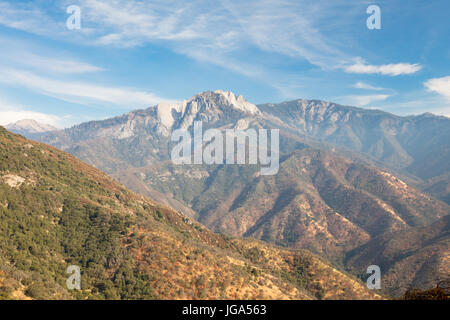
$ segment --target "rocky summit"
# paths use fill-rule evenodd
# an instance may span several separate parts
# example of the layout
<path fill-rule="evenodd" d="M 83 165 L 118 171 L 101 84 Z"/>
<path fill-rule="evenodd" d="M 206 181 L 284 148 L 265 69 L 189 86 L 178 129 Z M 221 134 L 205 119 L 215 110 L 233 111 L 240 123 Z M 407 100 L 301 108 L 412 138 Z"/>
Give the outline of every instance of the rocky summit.
<path fill-rule="evenodd" d="M 369 110 L 316 100 L 297 100 L 276 104 L 255 105 L 232 93 L 218 90 L 201 93 L 181 102 L 168 102 L 102 121 L 92 121 L 41 136 L 40 140 L 66 151 L 106 172 L 132 190 L 174 208 L 190 218 L 197 220 L 212 230 L 234 237 L 250 237 L 289 248 L 302 248 L 307 249 L 357 274 L 364 273 L 362 264 L 352 263 L 354 254 L 380 237 L 388 239 L 396 234 L 410 234 L 441 219 L 450 213 L 448 202 L 449 183 L 450 118 L 426 114 L 419 116 L 402 117 L 376 110 Z M 258 165 L 176 165 L 170 161 L 171 133 L 178 129 L 193 130 L 194 121 L 201 121 L 205 129 L 280 129 L 280 172 L 273 176 L 260 176 Z M 414 281 L 424 288 L 433 286 L 433 281 L 423 273 L 418 273 L 415 281 L 411 273 L 402 284 L 401 291 Z M 390 269 L 394 279 L 401 277 L 401 270 Z M 392 295 L 395 285 L 393 281 L 385 290 Z M 435 266 L 441 265 L 442 260 L 436 259 Z M 370 259 L 371 264 L 377 264 L 376 259 Z"/>

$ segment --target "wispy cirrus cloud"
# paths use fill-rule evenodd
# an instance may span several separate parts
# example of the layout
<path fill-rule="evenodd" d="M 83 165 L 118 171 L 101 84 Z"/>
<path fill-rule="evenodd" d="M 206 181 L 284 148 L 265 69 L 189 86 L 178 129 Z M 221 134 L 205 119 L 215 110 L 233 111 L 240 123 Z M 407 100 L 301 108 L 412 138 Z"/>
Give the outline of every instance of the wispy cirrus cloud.
<path fill-rule="evenodd" d="M 104 69 L 99 67 L 72 57 L 71 54 L 63 51 L 50 50 L 39 46 L 29 44 L 23 41 L 6 37 L 0 36 L 0 47 L 9 49 L 0 51 L 0 66 L 16 66 L 30 68 L 34 70 L 39 70 L 39 72 L 46 72 L 66 74 L 77 74 L 90 73 L 104 71 Z"/>
<path fill-rule="evenodd" d="M 213 2 L 206 0 L 191 1 L 163 0 L 142 1 L 138 0 L 80 0 L 76 2 L 82 9 L 82 30 L 68 31 L 65 26 L 65 8 L 74 2 L 69 0 L 64 0 L 49 8 L 38 3 L 28 2 L 26 6 L 10 1 L 0 0 L 0 24 L 62 41 L 86 45 L 130 48 L 155 44 L 155 48 L 161 47 L 207 64 L 213 64 L 257 80 L 273 88 L 285 99 L 287 90 L 290 96 L 308 95 L 309 88 L 302 90 L 308 76 L 312 74 L 320 79 L 322 89 L 327 82 L 327 88 L 334 86 L 334 80 L 328 80 L 322 72 L 361 74 L 372 74 L 382 76 L 395 76 L 413 74 L 422 69 L 422 65 L 411 62 L 393 63 L 388 56 L 377 56 L 380 62 L 376 64 L 370 63 L 370 53 L 363 48 L 350 30 L 359 24 L 362 32 L 366 27 L 364 21 L 366 4 L 350 2 L 345 0 L 328 1 L 284 0 L 280 1 L 260 0 L 221 0 Z M 48 70 L 57 73 L 72 73 L 95 72 L 97 67 L 89 65 L 82 66 L 70 65 L 62 63 Z M 368 95 L 364 98 L 352 99 L 359 105 L 369 100 L 380 99 L 384 95 Z M 376 90 L 383 89 L 365 84 L 361 84 L 359 89 Z M 147 100 L 145 91 L 139 100 Z M 344 90 L 352 84 L 346 82 Z M 357 56 L 365 56 L 368 62 Z M 297 79 L 288 83 L 285 79 Z M 296 68 L 286 67 L 292 63 Z"/>
<path fill-rule="evenodd" d="M 366 106 L 374 102 L 382 101 L 385 100 L 391 96 L 392 95 L 386 94 L 378 94 L 376 95 L 352 95 L 340 97 L 335 100 L 338 101 L 338 102 L 353 106 L 360 106 L 358 107 Z"/>
<path fill-rule="evenodd" d="M 38 34 L 47 34 L 49 30 L 53 29 L 56 33 L 58 29 L 54 29 L 54 22 L 49 18 L 47 13 L 41 10 L 36 6 L 29 3 L 19 3 L 12 4 L 1 0 L 0 5 L 0 24 L 4 25 L 8 27 Z"/>
<path fill-rule="evenodd" d="M 135 108 L 151 106 L 164 100 L 163 98 L 148 92 L 125 88 L 101 86 L 87 83 L 61 80 L 40 76 L 28 71 L 12 69 L 5 69 L 0 71 L 0 82 L 5 84 L 23 87 L 39 93 L 70 102 L 80 103 L 93 102 L 107 103 Z"/>
<path fill-rule="evenodd" d="M 46 7 L 44 1 L 0 1 L 0 24 L 12 28 L 35 34 L 52 38 L 65 38 L 70 41 L 79 41 L 93 34 L 94 30 L 88 27 L 84 27 L 75 33 L 69 31 L 66 27 L 66 22 L 63 15 L 55 19 L 51 13 L 60 12 L 65 13 L 67 7 L 74 1 L 55 1 L 51 3 Z"/>
<path fill-rule="evenodd" d="M 374 86 L 364 82 L 360 81 L 358 81 L 351 87 L 359 89 L 371 90 L 378 91 L 385 90 L 385 88 L 379 87 Z"/>
<path fill-rule="evenodd" d="M 64 59 L 48 56 L 38 55 L 30 52 L 16 51 L 12 54 L 7 55 L 4 53 L 0 53 L 0 57 L 4 60 L 0 64 L 4 65 L 7 60 L 9 64 L 13 63 L 20 66 L 30 68 L 42 72 L 46 72 L 65 74 L 80 74 L 104 71 L 104 69 L 85 62 L 74 59 Z"/>
<path fill-rule="evenodd" d="M 103 71 L 104 69 L 82 61 L 41 56 L 35 54 L 29 53 L 21 53 L 14 56 L 15 60 L 23 65 L 41 69 L 48 71 L 57 73 L 70 74 L 76 74 L 96 72 Z"/>
<path fill-rule="evenodd" d="M 374 65 L 366 64 L 362 59 L 357 59 L 357 62 L 344 68 L 344 71 L 348 73 L 365 74 L 377 74 L 393 76 L 412 74 L 422 69 L 422 66 L 419 64 L 401 63 L 378 65 Z"/>
<path fill-rule="evenodd" d="M 99 72 L 105 69 L 73 57 L 71 53 L 66 51 L 54 50 L 8 37 L 1 36 L 0 41 L 1 46 L 9 49 L 0 52 L 0 82 L 3 86 L 20 88 L 68 102 L 99 107 L 104 106 L 115 106 L 128 109 L 147 107 L 158 103 L 167 100 L 153 93 L 143 90 L 120 87 L 103 86 L 86 81 L 75 81 L 74 76 Z M 2 115 L 10 117 L 33 115 L 31 111 L 22 109 L 18 110 L 11 109 Z"/>
<path fill-rule="evenodd" d="M 153 1 L 149 2 L 117 0 L 113 1 L 83 0 L 81 4 L 88 23 L 95 25 L 96 35 L 90 40 L 101 45 L 136 46 L 146 43 L 163 43 L 179 53 L 226 67 L 232 68 L 237 59 L 233 59 L 232 54 L 250 48 L 255 48 L 267 52 L 272 52 L 304 59 L 310 63 L 328 69 L 335 68 L 350 57 L 331 45 L 313 24 L 307 12 L 312 10 L 310 3 L 303 1 L 283 1 L 279 2 L 267 1 L 221 1 L 212 3 L 208 1 L 185 2 L 181 1 Z M 241 55 L 239 59 L 241 64 L 249 64 Z"/>
<path fill-rule="evenodd" d="M 235 68 L 235 64 L 252 65 L 251 57 L 238 53 L 251 48 L 305 60 L 312 65 L 327 70 L 343 69 L 355 73 L 376 73 L 384 75 L 408 74 L 419 66 L 412 64 L 389 64 L 377 66 L 358 63 L 351 65 L 355 57 L 346 51 L 346 47 L 333 39 L 332 34 L 323 31 L 323 27 L 343 21 L 349 21 L 362 14 L 346 1 L 339 0 L 331 4 L 327 1 L 314 2 L 302 0 L 291 1 L 287 0 L 282 1 L 254 0 L 242 1 L 224 0 L 216 2 L 201 0 L 192 2 L 156 0 L 148 1 L 126 0 L 80 0 L 79 4 L 82 9 L 83 28 L 79 32 L 70 34 L 65 30 L 64 21 L 56 21 L 39 8 L 35 8 L 30 4 L 26 6 L 13 5 L 0 1 L 0 8 L 6 13 L 0 13 L 0 24 L 31 32 L 80 41 L 90 44 L 132 47 L 150 43 L 162 44 L 177 52 L 199 60 L 210 62 L 245 74 L 245 69 Z M 59 4 L 62 10 L 64 5 L 67 1 Z"/>

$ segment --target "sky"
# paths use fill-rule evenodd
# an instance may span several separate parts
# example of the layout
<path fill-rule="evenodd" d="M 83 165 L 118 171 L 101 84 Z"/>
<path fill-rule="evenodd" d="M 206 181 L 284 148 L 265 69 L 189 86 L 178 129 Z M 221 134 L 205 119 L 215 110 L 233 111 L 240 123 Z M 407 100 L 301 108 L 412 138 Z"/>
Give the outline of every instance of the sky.
<path fill-rule="evenodd" d="M 0 126 L 22 119 L 33 119 L 62 128 L 90 120 L 110 118 L 136 109 L 147 108 L 160 102 L 185 100 L 203 91 L 222 89 L 240 94 L 254 104 L 302 99 L 316 99 L 365 108 L 378 109 L 400 115 L 413 115 L 429 112 L 450 117 L 450 0 L 398 0 L 376 1 L 354 0 L 203 0 L 197 1 L 151 0 L 0 1 Z M 367 9 L 374 4 L 379 8 L 379 20 L 375 20 L 374 11 Z M 79 20 L 75 19 L 76 12 L 71 5 L 79 8 Z M 368 18 L 370 26 L 379 21 L 379 28 L 368 28 Z"/>

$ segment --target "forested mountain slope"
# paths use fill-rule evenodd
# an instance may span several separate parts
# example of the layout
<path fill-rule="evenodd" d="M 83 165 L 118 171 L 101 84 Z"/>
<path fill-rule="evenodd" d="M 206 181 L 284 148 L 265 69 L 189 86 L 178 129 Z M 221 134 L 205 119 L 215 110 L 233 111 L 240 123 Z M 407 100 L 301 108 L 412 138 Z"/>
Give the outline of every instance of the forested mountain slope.
<path fill-rule="evenodd" d="M 370 299 L 380 297 L 368 290 L 362 282 L 333 267 L 325 261 L 306 251 L 283 250 L 257 242 L 234 240 L 212 233 L 206 228 L 175 211 L 129 191 L 106 175 L 66 153 L 45 145 L 27 140 L 0 127 L 0 297 L 6 299 L 86 299 L 170 299 L 219 298 L 232 299 L 259 298 L 276 299 L 355 298 Z M 70 264 L 81 267 L 81 291 L 66 289 L 66 269 Z"/>

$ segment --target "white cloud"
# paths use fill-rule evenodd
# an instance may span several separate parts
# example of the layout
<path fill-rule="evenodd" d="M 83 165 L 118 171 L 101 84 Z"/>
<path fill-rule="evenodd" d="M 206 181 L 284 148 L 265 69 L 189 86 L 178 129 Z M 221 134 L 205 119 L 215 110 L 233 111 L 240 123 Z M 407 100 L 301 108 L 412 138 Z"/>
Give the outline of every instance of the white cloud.
<path fill-rule="evenodd" d="M 351 106 L 364 106 L 368 105 L 373 102 L 381 101 L 386 99 L 391 96 L 387 94 L 379 94 L 375 95 L 354 95 L 341 97 L 336 100 Z"/>
<path fill-rule="evenodd" d="M 0 70 L 0 82 L 10 85 L 16 85 L 28 88 L 39 93 L 58 98 L 66 101 L 73 102 L 82 103 L 95 101 L 99 102 L 108 103 L 124 106 L 131 108 L 147 107 L 165 100 L 151 93 L 140 91 L 131 90 L 126 88 L 108 87 L 79 82 L 75 82 L 59 80 L 39 76 L 33 73 L 26 71 L 10 69 Z"/>
<path fill-rule="evenodd" d="M 39 122 L 52 125 L 56 127 L 60 127 L 61 125 L 62 118 L 55 115 L 32 111 L 27 109 L 26 107 L 20 106 L 3 101 L 0 100 L 0 125 L 5 125 L 16 122 L 16 121 L 26 119 L 33 119 Z"/>
<path fill-rule="evenodd" d="M 371 65 L 367 64 L 363 61 L 361 59 L 357 59 L 357 62 L 344 68 L 344 71 L 348 73 L 367 74 L 380 74 L 384 75 L 395 76 L 415 73 L 416 72 L 422 69 L 422 66 L 418 64 L 402 63 L 393 64 L 375 65 Z"/>
<path fill-rule="evenodd" d="M 66 74 L 78 74 L 104 71 L 104 69 L 71 57 L 71 54 L 66 51 L 62 50 L 55 51 L 38 45 L 28 43 L 18 39 L 12 39 L 8 37 L 0 36 L 0 47 L 9 49 L 0 51 L 0 65 L 11 67 L 30 68 L 42 72 L 46 72 Z"/>
<path fill-rule="evenodd" d="M 354 88 L 370 90 L 378 91 L 385 90 L 384 88 L 380 87 L 376 87 L 371 85 L 364 82 L 359 81 L 353 85 Z"/>
<path fill-rule="evenodd" d="M 354 53 L 359 49 L 355 40 L 351 39 L 351 32 L 338 38 L 339 30 L 351 30 L 350 25 L 361 20 L 362 6 L 345 0 L 328 1 L 286 0 L 279 1 L 265 0 L 222 0 L 218 1 L 200 0 L 196 1 L 160 0 L 145 1 L 135 0 L 78 0 L 79 5 L 82 9 L 82 29 L 75 32 L 66 30 L 64 18 L 60 21 L 49 14 L 37 4 L 27 3 L 26 7 L 16 4 L 6 4 L 0 0 L 0 24 L 61 40 L 93 45 L 128 47 L 155 44 L 199 61 L 214 64 L 233 71 L 262 81 L 279 90 L 280 86 L 275 83 L 283 81 L 294 72 L 277 69 L 274 63 L 273 53 L 298 60 L 303 60 L 324 70 L 342 70 L 353 73 L 376 73 L 384 75 L 396 75 L 413 73 L 421 69 L 420 65 L 407 63 L 376 65 L 367 64 L 361 59 L 355 61 Z M 84 70 L 79 66 L 68 66 L 63 63 L 53 69 L 61 70 Z M 66 1 L 59 5 L 64 13 L 63 4 L 70 3 Z M 278 62 L 284 59 L 275 56 Z"/>
<path fill-rule="evenodd" d="M 5 125 L 9 124 L 25 119 L 32 119 L 42 123 L 49 124 L 59 128 L 61 119 L 57 116 L 43 113 L 26 110 L 8 111 L 0 111 L 0 125 Z"/>
<path fill-rule="evenodd" d="M 428 79 L 424 84 L 425 87 L 429 90 L 437 93 L 447 98 L 448 99 L 450 99 L 450 76 L 445 76 L 447 77 Z"/>
<path fill-rule="evenodd" d="M 5 1 L 0 1 L 0 24 L 12 28 L 36 34 L 53 38 L 61 38 L 63 37 L 69 40 L 78 41 L 84 37 L 92 34 L 94 30 L 90 28 L 84 27 L 76 32 L 67 29 L 65 19 L 69 15 L 60 15 L 55 19 L 50 16 L 49 11 L 64 13 L 66 9 L 71 3 L 64 1 L 54 1 L 50 7 L 52 10 L 45 10 L 42 1 L 28 1 L 24 2 L 14 1 L 9 2 Z"/>
<path fill-rule="evenodd" d="M 14 59 L 24 65 L 49 71 L 59 73 L 74 74 L 95 72 L 102 71 L 103 69 L 84 62 L 74 60 L 53 58 L 54 57 L 45 57 L 34 54 L 28 53 L 19 54 L 14 57 Z"/>
<path fill-rule="evenodd" d="M 148 43 L 162 43 L 177 52 L 196 58 L 203 57 L 210 62 L 216 62 L 224 67 L 223 61 L 232 59 L 224 56 L 251 47 L 267 51 L 304 59 L 313 64 L 325 69 L 333 69 L 341 66 L 343 62 L 352 58 L 336 47 L 332 40 L 324 35 L 316 24 L 327 12 L 339 10 L 344 15 L 349 12 L 345 10 L 345 1 L 341 1 L 341 6 L 335 6 L 331 9 L 326 1 L 321 3 L 321 10 L 318 12 L 316 5 L 304 0 L 274 2 L 266 0 L 228 1 L 197 1 L 193 2 L 158 0 L 147 1 L 123 0 L 100 1 L 96 0 L 80 0 L 83 20 L 80 32 L 68 34 L 63 22 L 57 22 L 39 8 L 29 4 L 25 7 L 0 2 L 0 24 L 34 33 L 71 40 L 80 38 L 92 44 L 126 46 L 136 46 Z M 244 57 L 240 55 L 241 63 L 250 64 L 251 60 L 246 62 Z M 89 26 L 87 32 L 84 26 Z"/>

